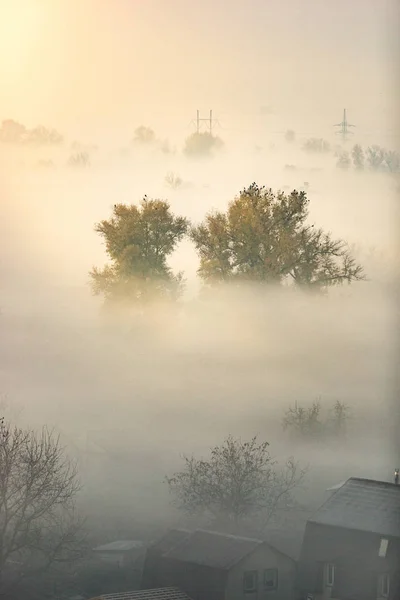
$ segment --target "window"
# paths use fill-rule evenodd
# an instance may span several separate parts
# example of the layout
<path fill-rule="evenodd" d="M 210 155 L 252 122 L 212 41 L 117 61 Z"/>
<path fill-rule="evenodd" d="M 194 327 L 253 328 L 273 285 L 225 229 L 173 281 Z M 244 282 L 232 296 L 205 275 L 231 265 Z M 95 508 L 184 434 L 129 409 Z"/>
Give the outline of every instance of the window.
<path fill-rule="evenodd" d="M 388 547 L 388 543 L 389 543 L 388 539 L 382 538 L 380 543 L 379 552 L 379 557 L 384 558 L 386 557 L 386 555 Z"/>
<path fill-rule="evenodd" d="M 257 571 L 247 571 L 244 573 L 243 580 L 243 586 L 244 592 L 248 592 L 248 593 L 257 591 Z"/>
<path fill-rule="evenodd" d="M 333 587 L 334 583 L 335 575 L 335 565 L 332 563 L 327 563 L 325 566 L 325 576 L 324 578 L 326 587 Z"/>
<path fill-rule="evenodd" d="M 388 598 L 389 596 L 390 584 L 390 578 L 389 574 L 381 574 L 378 579 L 378 598 Z"/>
<path fill-rule="evenodd" d="M 264 586 L 265 590 L 277 590 L 278 586 L 278 570 L 276 569 L 266 569 L 264 572 Z"/>

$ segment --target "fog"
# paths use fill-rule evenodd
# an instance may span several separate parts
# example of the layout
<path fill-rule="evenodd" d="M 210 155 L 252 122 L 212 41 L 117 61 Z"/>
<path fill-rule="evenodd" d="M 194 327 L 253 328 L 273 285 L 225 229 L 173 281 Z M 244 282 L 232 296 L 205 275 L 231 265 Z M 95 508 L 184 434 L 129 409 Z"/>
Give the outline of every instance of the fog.
<path fill-rule="evenodd" d="M 99 93 L 111 80 L 111 61 L 104 50 L 98 60 L 105 64 L 102 82 L 88 75 L 87 55 L 73 78 L 70 72 L 80 57 L 68 58 L 65 82 L 75 82 L 80 95 L 59 94 L 50 102 L 47 89 L 33 93 L 31 104 L 24 100 L 22 86 L 15 104 L 6 98 L 1 108 L 3 118 L 14 118 L 32 126 L 39 122 L 59 128 L 68 139 L 62 148 L 0 148 L 2 170 L 0 216 L 1 250 L 0 391 L 8 396 L 5 411 L 14 420 L 37 428 L 46 424 L 60 432 L 68 450 L 79 459 L 86 504 L 112 520 L 123 516 L 153 523 L 172 518 L 163 478 L 179 466 L 181 453 L 202 454 L 229 434 L 245 437 L 256 435 L 271 442 L 271 453 L 281 460 L 291 455 L 310 466 L 308 499 L 318 503 L 327 487 L 349 476 L 389 478 L 396 463 L 393 409 L 397 355 L 398 175 L 338 170 L 334 153 L 311 155 L 301 150 L 306 138 L 317 137 L 341 146 L 332 126 L 341 120 L 344 105 L 351 109 L 347 117 L 358 126 L 345 148 L 350 150 L 354 143 L 398 149 L 397 128 L 383 58 L 394 50 L 381 47 L 372 65 L 360 57 L 361 47 L 346 56 L 353 38 L 363 43 L 361 33 L 383 31 L 388 23 L 374 20 L 375 3 L 363 3 L 364 26 L 354 19 L 354 38 L 344 27 L 343 48 L 334 49 L 335 27 L 332 23 L 318 61 L 293 79 L 293 89 L 300 85 L 302 94 L 292 94 L 287 83 L 294 51 L 299 64 L 310 59 L 312 35 L 302 49 L 288 34 L 296 32 L 297 2 L 293 13 L 279 12 L 276 2 L 269 17 L 288 27 L 282 52 L 282 71 L 269 59 L 273 94 L 264 82 L 245 98 L 246 68 L 256 69 L 252 50 L 236 48 L 239 93 L 235 104 L 231 91 L 236 88 L 233 45 L 242 14 L 239 2 L 232 3 L 232 22 L 227 28 L 223 57 L 210 46 L 203 63 L 211 65 L 209 98 L 204 90 L 202 64 L 177 62 L 181 81 L 191 72 L 184 100 L 174 109 L 176 75 L 171 66 L 171 83 L 149 78 L 150 108 L 141 90 L 137 101 L 122 83 L 130 64 L 120 62 L 128 29 L 116 34 L 129 5 L 121 0 L 105 44 L 118 64 L 114 92 L 105 98 Z M 143 197 L 168 199 L 173 211 L 197 223 L 212 209 L 224 210 L 237 193 L 252 182 L 287 191 L 307 187 L 311 221 L 348 242 L 364 268 L 369 280 L 331 290 L 327 296 L 316 298 L 287 289 L 224 289 L 199 298 L 198 259 L 190 242 L 182 242 L 169 263 L 174 270 L 185 272 L 186 290 L 178 318 L 155 310 L 145 331 L 131 331 L 131 323 L 107 324 L 101 316 L 101 301 L 90 294 L 88 273 L 93 265 L 102 266 L 108 259 L 93 224 L 110 216 L 114 203 L 138 203 Z M 309 404 L 319 396 L 327 409 L 337 398 L 350 406 L 354 415 L 349 442 L 342 448 L 294 444 L 281 430 L 282 413 L 295 402 Z M 188 160 L 181 151 L 199 107 L 204 117 L 212 107 L 219 122 L 214 131 L 224 142 L 223 150 L 210 160 Z M 189 28 L 182 3 L 176 2 L 167 16 L 180 36 L 171 61 L 189 44 Z M 69 169 L 70 143 L 75 140 L 98 146 L 87 169 Z M 157 2 L 148 2 L 142 16 L 141 42 L 150 25 L 167 36 L 168 26 L 157 18 Z M 134 129 L 141 124 L 154 128 L 158 141 L 148 150 L 131 145 Z M 183 178 L 183 185 L 175 191 L 164 184 L 168 171 Z M 92 54 L 99 42 L 82 12 L 80 23 L 90 37 Z M 342 91 L 333 98 L 329 87 L 338 85 L 340 67 L 347 58 Z M 135 76 L 144 78 L 154 64 L 147 56 Z M 275 32 L 263 49 L 263 56 L 281 40 Z M 349 82 L 355 64 L 368 79 Z M 47 55 L 43 69 L 51 81 L 55 69 Z M 212 32 L 225 19 L 217 5 Z M 99 3 L 99 20 L 111 16 L 104 3 Z M 297 131 L 295 143 L 285 142 L 286 129 Z M 330 15 L 322 13 L 318 41 Z M 156 105 L 154 95 L 165 88 L 165 100 Z M 199 40 L 206 29 L 203 15 L 199 15 Z M 323 78 L 329 56 L 332 83 Z M 172 152 L 162 153 L 162 142 L 168 138 Z M 52 160 L 53 168 L 39 168 L 39 161 Z M 304 14 L 310 16 L 318 4 L 310 2 Z M 384 81 L 384 95 L 379 99 L 376 88 Z M 219 81 L 225 64 L 227 86 Z M 272 105 L 263 115 L 261 107 Z"/>

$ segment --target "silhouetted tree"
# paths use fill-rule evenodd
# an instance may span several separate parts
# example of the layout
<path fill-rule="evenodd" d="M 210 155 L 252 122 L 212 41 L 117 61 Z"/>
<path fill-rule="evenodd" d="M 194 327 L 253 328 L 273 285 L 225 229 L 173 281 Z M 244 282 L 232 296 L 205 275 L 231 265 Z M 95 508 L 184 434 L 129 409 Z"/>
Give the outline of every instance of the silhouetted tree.
<path fill-rule="evenodd" d="M 342 151 L 339 155 L 338 159 L 336 164 L 338 168 L 345 169 L 345 170 L 350 168 L 351 164 L 351 160 L 348 152 L 344 151 Z"/>
<path fill-rule="evenodd" d="M 329 143 L 325 139 L 311 138 L 304 143 L 303 150 L 312 153 L 326 153 L 330 152 L 331 148 Z"/>
<path fill-rule="evenodd" d="M 396 173 L 399 172 L 400 168 L 400 157 L 398 153 L 394 151 L 385 151 L 384 154 L 384 161 L 388 168 L 390 172 Z"/>
<path fill-rule="evenodd" d="M 295 141 L 296 134 L 295 133 L 293 130 L 287 130 L 285 134 L 285 140 L 290 143 Z"/>
<path fill-rule="evenodd" d="M 0 564 L 0 595 L 9 598 L 13 588 L 24 579 L 41 575 L 54 565 L 73 561 L 80 557 L 84 547 L 83 543 L 82 522 L 75 514 L 75 498 L 80 486 L 75 465 L 69 461 L 59 443 L 59 439 L 46 429 L 40 433 L 11 426 L 1 418 L 0 425 L 0 521 L 1 541 Z"/>
<path fill-rule="evenodd" d="M 11 119 L 6 119 L 8 120 L 3 120 L 0 130 L 0 141 L 7 143 L 19 143 L 23 142 L 26 135 L 27 131 L 25 126 L 16 121 Z"/>
<path fill-rule="evenodd" d="M 385 153 L 384 149 L 377 145 L 374 145 L 367 148 L 366 152 L 366 156 L 367 162 L 369 166 L 372 170 L 378 170 L 381 168 L 385 158 Z"/>
<path fill-rule="evenodd" d="M 207 283 L 223 282 L 254 282 L 281 283 L 291 280 L 295 285 L 318 290 L 322 290 L 333 285 L 364 278 L 362 267 L 357 264 L 350 254 L 347 244 L 341 240 L 333 240 L 329 234 L 306 223 L 308 215 L 308 200 L 305 192 L 294 191 L 287 195 L 282 192 L 274 193 L 271 189 L 259 187 L 254 183 L 248 188 L 243 190 L 235 200 L 230 203 L 225 213 L 219 212 L 209 213 L 199 226 L 193 227 L 190 234 L 200 258 L 199 276 Z"/>
<path fill-rule="evenodd" d="M 353 147 L 352 151 L 352 155 L 353 163 L 354 168 L 358 170 L 363 170 L 364 168 L 364 164 L 365 160 L 364 153 L 362 147 L 358 144 L 357 144 Z"/>
<path fill-rule="evenodd" d="M 135 130 L 134 135 L 134 142 L 142 144 L 146 144 L 153 143 L 155 140 L 155 133 L 150 127 L 140 126 Z"/>
<path fill-rule="evenodd" d="M 29 143 L 33 145 L 59 145 L 63 143 L 63 136 L 58 132 L 54 129 L 49 129 L 40 125 L 35 128 L 27 131 L 25 138 L 25 142 Z"/>
<path fill-rule="evenodd" d="M 183 153 L 189 157 L 206 157 L 211 155 L 216 150 L 220 149 L 224 144 L 221 139 L 206 132 L 199 133 L 195 132 L 186 139 Z"/>
<path fill-rule="evenodd" d="M 68 166 L 76 168 L 86 168 L 90 166 L 90 157 L 88 152 L 84 151 L 79 151 L 81 152 L 76 152 L 72 154 L 68 160 Z"/>
<path fill-rule="evenodd" d="M 103 295 L 107 303 L 120 302 L 130 305 L 144 302 L 153 298 L 176 299 L 182 291 L 182 274 L 173 274 L 167 263 L 167 259 L 175 249 L 177 244 L 187 232 L 188 222 L 185 218 L 174 216 L 167 202 L 159 200 L 150 200 L 145 197 L 138 206 L 120 204 L 114 205 L 113 215 L 110 220 L 102 220 L 94 229 L 104 238 L 108 255 L 112 262 L 101 270 L 94 267 L 90 274 L 94 293 Z"/>
<path fill-rule="evenodd" d="M 220 523 L 230 524 L 234 527 L 247 518 L 261 514 L 265 523 L 276 516 L 280 511 L 289 509 L 293 502 L 293 492 L 303 480 L 306 473 L 291 457 L 281 469 L 269 453 L 269 443 L 257 441 L 257 436 L 246 442 L 229 436 L 222 445 L 213 447 L 208 459 L 198 459 L 194 457 L 183 457 L 184 463 L 183 469 L 166 480 L 178 506 L 190 514 L 200 514 L 212 516 Z"/>

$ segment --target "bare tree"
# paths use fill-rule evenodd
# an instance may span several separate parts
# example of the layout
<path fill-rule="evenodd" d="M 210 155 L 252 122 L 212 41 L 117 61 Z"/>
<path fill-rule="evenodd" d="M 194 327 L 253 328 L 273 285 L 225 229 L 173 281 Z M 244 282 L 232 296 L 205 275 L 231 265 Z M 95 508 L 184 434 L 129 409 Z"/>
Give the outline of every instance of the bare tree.
<path fill-rule="evenodd" d="M 320 419 L 321 413 L 321 402 L 318 398 L 310 407 L 305 408 L 296 403 L 294 407 L 289 407 L 284 415 L 282 424 L 284 430 L 289 430 L 300 436 L 311 438 L 319 437 L 323 429 L 323 424 Z"/>
<path fill-rule="evenodd" d="M 83 523 L 76 515 L 74 500 L 80 487 L 77 475 L 76 466 L 68 460 L 59 442 L 59 438 L 45 428 L 40 433 L 11 426 L 1 419 L 0 424 L 0 594 L 8 595 L 25 578 L 43 575 L 54 564 L 69 563 L 80 557 L 84 548 Z"/>
<path fill-rule="evenodd" d="M 265 525 L 281 511 L 289 510 L 293 503 L 293 491 L 302 481 L 306 473 L 291 457 L 281 469 L 270 454 L 268 442 L 258 443 L 257 436 L 246 442 L 229 436 L 222 445 L 213 447 L 208 461 L 184 456 L 184 469 L 166 480 L 171 492 L 174 496 L 178 506 L 190 514 L 201 514 L 211 516 L 217 521 L 236 528 L 249 517 L 258 516 Z"/>

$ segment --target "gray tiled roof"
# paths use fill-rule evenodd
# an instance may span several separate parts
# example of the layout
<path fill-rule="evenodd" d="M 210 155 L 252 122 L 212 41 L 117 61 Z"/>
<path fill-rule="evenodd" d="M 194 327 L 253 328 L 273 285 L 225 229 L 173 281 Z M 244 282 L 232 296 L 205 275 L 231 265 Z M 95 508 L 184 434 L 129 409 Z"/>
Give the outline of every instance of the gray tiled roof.
<path fill-rule="evenodd" d="M 171 529 L 161 538 L 150 547 L 151 552 L 163 554 L 169 551 L 189 536 L 191 532 L 187 530 L 183 529 Z"/>
<path fill-rule="evenodd" d="M 350 478 L 323 504 L 309 521 L 314 523 L 364 531 L 384 536 L 400 537 L 400 486 L 392 483 L 364 479 Z"/>
<path fill-rule="evenodd" d="M 168 552 L 163 554 L 166 558 L 222 569 L 229 569 L 263 543 L 261 540 L 254 539 L 207 531 L 201 530 L 196 530 Z"/>
<path fill-rule="evenodd" d="M 90 600 L 192 600 L 186 594 L 177 588 L 169 587 L 167 588 L 162 588 L 143 590 L 119 593 L 103 595 Z"/>

